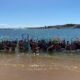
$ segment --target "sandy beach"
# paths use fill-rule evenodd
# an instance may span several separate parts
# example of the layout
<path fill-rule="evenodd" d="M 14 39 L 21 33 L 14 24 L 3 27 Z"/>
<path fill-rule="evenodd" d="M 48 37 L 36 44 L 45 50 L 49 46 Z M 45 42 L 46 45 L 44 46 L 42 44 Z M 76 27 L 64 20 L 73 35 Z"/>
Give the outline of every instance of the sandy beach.
<path fill-rule="evenodd" d="M 0 80 L 80 80 L 80 61 L 79 56 L 80 58 L 79 54 L 78 56 L 74 55 L 53 55 L 55 56 L 43 55 L 44 56 L 40 55 L 36 55 L 38 56 L 32 55 L 23 54 L 17 55 L 19 54 L 15 55 L 17 54 L 7 54 L 9 55 L 4 54 L 0 54 Z"/>

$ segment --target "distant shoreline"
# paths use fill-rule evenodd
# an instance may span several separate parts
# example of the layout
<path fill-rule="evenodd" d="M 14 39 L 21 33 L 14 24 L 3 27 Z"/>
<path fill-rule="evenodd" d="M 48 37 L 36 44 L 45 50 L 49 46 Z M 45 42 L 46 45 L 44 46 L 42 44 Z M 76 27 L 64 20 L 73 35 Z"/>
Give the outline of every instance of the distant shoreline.
<path fill-rule="evenodd" d="M 34 26 L 32 27 L 28 26 L 19 28 L 21 27 L 17 28 L 13 27 L 15 28 L 8 27 L 6 28 L 2 27 L 4 28 L 0 28 L 0 30 L 12 30 L 21 29 L 19 30 L 24 29 L 70 29 L 68 28 L 75 29 L 80 29 L 80 24 L 65 24 L 61 25 L 52 25 L 46 26 L 42 26 L 38 27 L 40 26 Z"/>
<path fill-rule="evenodd" d="M 65 25 L 60 25 L 50 26 L 38 27 L 31 27 L 27 29 L 61 29 L 70 28 L 74 29 L 78 28 L 79 29 L 80 28 L 80 24 L 63 24 Z"/>

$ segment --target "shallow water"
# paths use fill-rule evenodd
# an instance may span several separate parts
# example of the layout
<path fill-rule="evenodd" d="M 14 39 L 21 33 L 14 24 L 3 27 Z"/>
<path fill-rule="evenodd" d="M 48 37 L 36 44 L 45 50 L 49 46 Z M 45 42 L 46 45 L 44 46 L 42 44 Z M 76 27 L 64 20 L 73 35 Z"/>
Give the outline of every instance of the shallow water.
<path fill-rule="evenodd" d="M 58 79 L 57 76 L 58 75 L 60 77 L 64 76 L 63 75 L 67 78 L 67 77 L 71 77 L 72 78 L 68 78 L 68 80 L 76 80 L 77 77 L 77 80 L 80 80 L 80 77 L 78 76 L 80 73 L 80 55 L 76 55 L 70 54 L 71 55 L 64 54 L 56 55 L 56 54 L 52 56 L 48 55 L 32 55 L 32 54 L 30 55 L 22 53 L 23 54 L 0 54 L 0 80 L 28 80 L 26 79 L 31 80 L 36 80 L 41 77 L 42 79 L 43 80 L 54 80 L 52 79 L 59 80 L 64 80 L 65 78 Z M 71 75 L 75 75 L 76 77 L 75 79 L 74 76 Z"/>
<path fill-rule="evenodd" d="M 61 55 L 63 54 L 59 55 L 52 55 L 54 56 L 46 55 L 35 55 L 21 54 L 16 54 L 18 55 L 14 54 L 7 54 L 9 55 L 5 54 L 1 54 L 0 57 L 0 66 L 7 67 L 12 67 L 17 68 L 15 67 L 24 69 L 29 70 L 46 70 L 61 69 L 61 68 L 64 69 L 62 68 L 69 70 L 77 71 L 77 69 L 79 73 L 80 71 L 80 55 L 65 55 L 67 54 Z"/>

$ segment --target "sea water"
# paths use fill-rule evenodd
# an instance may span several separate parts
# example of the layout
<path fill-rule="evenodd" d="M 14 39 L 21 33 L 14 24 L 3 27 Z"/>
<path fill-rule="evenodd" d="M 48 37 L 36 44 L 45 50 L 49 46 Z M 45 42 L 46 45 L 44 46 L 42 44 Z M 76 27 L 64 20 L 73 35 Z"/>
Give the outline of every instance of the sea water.
<path fill-rule="evenodd" d="M 42 80 L 50 80 L 48 79 L 55 80 L 65 80 L 63 79 L 70 80 L 80 80 L 80 55 L 72 54 L 68 54 L 64 53 L 63 55 L 63 53 L 59 55 L 58 54 L 50 55 L 43 55 L 45 54 L 39 55 L 35 55 L 31 54 L 33 55 L 22 54 L 22 53 L 18 55 L 18 51 L 16 48 L 16 54 L 0 54 L 0 80 L 37 80 L 35 79 Z M 12 40 L 26 38 L 24 37 L 28 38 L 27 37 L 35 39 L 53 39 L 55 35 L 56 36 L 61 37 L 59 38 L 69 40 L 74 39 L 78 37 L 80 37 L 80 29 L 58 29 L 60 30 L 56 29 L 11 29 L 3 30 L 5 29 L 1 30 L 0 31 L 0 37 L 1 41 L 3 39 L 8 39 Z"/>
<path fill-rule="evenodd" d="M 80 29 L 0 29 L 0 40 L 1 40 L 5 39 L 3 40 L 7 39 L 11 40 L 20 39 L 28 38 L 37 40 L 42 39 L 47 39 L 45 40 L 53 39 L 55 37 L 59 37 L 61 39 L 69 40 L 69 41 L 73 40 L 77 38 L 80 38 Z"/>

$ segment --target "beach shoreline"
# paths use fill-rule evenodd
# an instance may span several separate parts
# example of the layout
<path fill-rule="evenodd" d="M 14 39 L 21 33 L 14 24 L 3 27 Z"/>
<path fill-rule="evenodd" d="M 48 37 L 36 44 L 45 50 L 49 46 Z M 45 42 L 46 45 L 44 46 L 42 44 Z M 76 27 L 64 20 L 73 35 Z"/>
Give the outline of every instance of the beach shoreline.
<path fill-rule="evenodd" d="M 0 80 L 80 80 L 80 62 L 79 55 L 52 55 L 54 56 L 46 55 L 35 55 L 19 54 L 1 54 L 0 57 Z"/>

